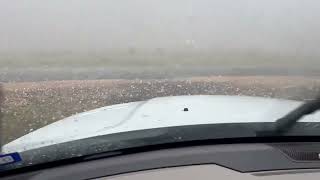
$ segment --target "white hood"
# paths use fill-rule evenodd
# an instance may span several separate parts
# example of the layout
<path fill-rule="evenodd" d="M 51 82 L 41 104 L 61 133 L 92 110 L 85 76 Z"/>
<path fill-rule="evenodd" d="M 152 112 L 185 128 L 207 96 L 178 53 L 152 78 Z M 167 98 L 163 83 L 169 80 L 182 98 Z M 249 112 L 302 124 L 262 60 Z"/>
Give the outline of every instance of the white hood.
<path fill-rule="evenodd" d="M 238 96 L 178 96 L 176 97 L 171 97 L 155 98 L 150 100 L 109 106 L 78 114 L 61 120 L 46 126 L 17 139 L 5 145 L 2 150 L 5 153 L 16 152 L 20 152 L 45 146 L 76 140 L 90 137 L 130 131 L 157 128 L 190 125 L 205 124 L 228 123 L 267 122 L 273 122 L 301 104 L 302 102 L 265 98 Z M 310 116 L 306 116 L 302 121 L 316 122 L 316 119 L 320 120 L 320 113 Z M 188 111 L 183 110 L 188 107 Z"/>

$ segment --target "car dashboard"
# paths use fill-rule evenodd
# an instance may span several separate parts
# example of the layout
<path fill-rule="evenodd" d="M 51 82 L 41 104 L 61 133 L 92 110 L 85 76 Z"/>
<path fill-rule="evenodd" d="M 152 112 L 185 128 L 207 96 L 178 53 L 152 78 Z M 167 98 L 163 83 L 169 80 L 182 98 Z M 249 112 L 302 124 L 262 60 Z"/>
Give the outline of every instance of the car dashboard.
<path fill-rule="evenodd" d="M 230 144 L 200 145 L 184 147 L 168 148 L 133 153 L 129 154 L 115 155 L 111 157 L 103 157 L 103 156 L 87 158 L 87 161 L 27 172 L 2 176 L 3 180 L 21 179 L 38 180 L 42 179 L 53 180 L 60 179 L 66 179 L 70 180 L 75 179 L 141 179 L 161 179 L 165 178 L 172 179 L 194 179 L 196 178 L 207 179 L 215 177 L 221 179 L 274 179 L 286 177 L 301 179 L 303 175 L 308 175 L 309 179 L 320 179 L 320 160 L 319 156 L 320 144 L 317 142 L 290 142 L 288 143 L 250 143 Z"/>

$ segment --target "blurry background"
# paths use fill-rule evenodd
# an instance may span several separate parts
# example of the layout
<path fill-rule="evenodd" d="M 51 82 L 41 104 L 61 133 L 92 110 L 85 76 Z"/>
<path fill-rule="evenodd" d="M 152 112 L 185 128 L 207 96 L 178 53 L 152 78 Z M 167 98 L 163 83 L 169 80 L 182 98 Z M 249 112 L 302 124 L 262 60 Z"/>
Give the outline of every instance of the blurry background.
<path fill-rule="evenodd" d="M 224 74 L 264 74 L 271 75 L 304 74 L 319 75 L 318 67 L 320 54 L 318 50 L 320 39 L 320 22 L 319 2 L 311 0 L 242 0 L 238 1 L 230 0 L 176 0 L 172 1 L 154 0 L 53 0 L 1 0 L 0 8 L 0 81 L 24 81 L 47 80 L 78 79 L 132 78 L 161 78 L 193 75 Z"/>

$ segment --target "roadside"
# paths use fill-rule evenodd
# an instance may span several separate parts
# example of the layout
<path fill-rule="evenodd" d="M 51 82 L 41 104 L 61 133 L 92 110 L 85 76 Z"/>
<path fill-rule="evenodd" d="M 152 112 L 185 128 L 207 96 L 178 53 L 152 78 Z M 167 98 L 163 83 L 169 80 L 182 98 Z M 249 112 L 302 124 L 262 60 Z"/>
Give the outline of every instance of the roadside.
<path fill-rule="evenodd" d="M 27 82 L 48 81 L 71 80 L 92 80 L 115 79 L 126 79 L 130 80 L 139 79 L 171 79 L 188 78 L 196 76 L 270 76 L 316 76 L 320 77 L 320 71 L 318 70 L 318 66 L 304 68 L 298 67 L 294 68 L 280 67 L 264 67 L 242 66 L 236 67 L 212 66 L 179 66 L 177 65 L 172 67 L 158 67 L 154 66 L 132 67 L 114 67 L 110 66 L 106 67 L 94 67 L 82 68 L 76 67 L 72 68 L 68 67 L 52 68 L 24 68 L 6 69 L 0 68 L 0 82 Z"/>
<path fill-rule="evenodd" d="M 223 50 L 217 51 L 208 50 L 204 51 L 187 49 L 180 52 L 178 51 L 173 52 L 161 50 L 151 51 L 144 50 L 139 51 L 111 50 L 103 52 L 80 52 L 51 52 L 17 53 L 0 53 L 0 82 L 24 82 L 47 81 L 70 80 L 125 79 L 160 79 L 183 78 L 188 78 L 196 76 L 285 76 L 320 76 L 319 66 L 320 62 L 318 56 L 314 56 L 302 54 L 287 54 L 271 52 L 249 51 L 231 51 L 224 52 Z"/>

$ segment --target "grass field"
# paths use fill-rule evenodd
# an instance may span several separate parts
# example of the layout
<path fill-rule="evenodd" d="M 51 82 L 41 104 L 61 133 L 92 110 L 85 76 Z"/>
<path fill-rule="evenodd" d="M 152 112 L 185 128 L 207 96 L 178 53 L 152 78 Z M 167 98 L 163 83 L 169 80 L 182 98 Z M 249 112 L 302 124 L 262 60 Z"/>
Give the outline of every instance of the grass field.
<path fill-rule="evenodd" d="M 206 66 L 239 67 L 243 66 L 266 67 L 284 67 L 288 66 L 301 67 L 299 66 L 313 67 L 320 64 L 319 56 L 311 56 L 299 54 L 289 54 L 258 52 L 220 52 L 195 52 L 191 51 L 175 52 L 119 52 L 79 53 L 66 52 L 48 53 L 44 52 L 32 53 L 0 53 L 0 67 L 15 68 L 57 67 L 106 67 L 110 66 L 114 67 L 153 66 L 157 67 L 162 66 L 166 67 L 175 65 L 188 66 Z"/>

